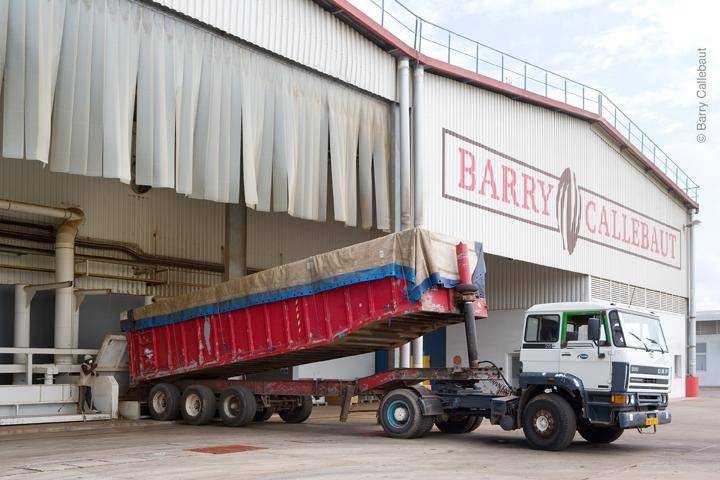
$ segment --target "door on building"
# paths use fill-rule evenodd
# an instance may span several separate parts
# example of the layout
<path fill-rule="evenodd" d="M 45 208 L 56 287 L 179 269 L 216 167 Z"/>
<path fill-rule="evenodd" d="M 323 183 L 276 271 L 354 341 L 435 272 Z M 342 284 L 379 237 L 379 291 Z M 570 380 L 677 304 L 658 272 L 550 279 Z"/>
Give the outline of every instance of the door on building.
<path fill-rule="evenodd" d="M 585 313 L 564 313 L 563 318 L 561 332 L 560 371 L 581 378 L 586 389 L 593 390 L 609 390 L 611 385 L 611 359 L 609 353 L 610 347 L 607 322 L 603 313 L 599 312 L 589 312 Z M 602 326 L 600 340 L 597 344 L 593 341 L 588 340 L 588 318 L 599 318 Z"/>

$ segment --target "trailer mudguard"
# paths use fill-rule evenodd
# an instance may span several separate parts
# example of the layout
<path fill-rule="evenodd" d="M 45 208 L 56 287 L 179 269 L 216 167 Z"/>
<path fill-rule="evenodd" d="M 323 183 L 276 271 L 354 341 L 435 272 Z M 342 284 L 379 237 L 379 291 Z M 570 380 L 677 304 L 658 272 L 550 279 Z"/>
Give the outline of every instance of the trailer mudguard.
<path fill-rule="evenodd" d="M 420 400 L 423 416 L 431 416 L 442 415 L 444 411 L 441 398 L 426 388 L 420 385 L 413 385 L 415 386 L 408 387 L 416 392 Z"/>

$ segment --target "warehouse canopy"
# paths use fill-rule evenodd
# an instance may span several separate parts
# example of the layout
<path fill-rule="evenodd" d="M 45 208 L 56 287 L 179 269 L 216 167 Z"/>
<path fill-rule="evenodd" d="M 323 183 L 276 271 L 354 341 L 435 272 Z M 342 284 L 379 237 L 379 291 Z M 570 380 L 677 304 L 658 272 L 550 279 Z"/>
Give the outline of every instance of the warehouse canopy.
<path fill-rule="evenodd" d="M 0 74 L 4 73 L 2 115 L 2 157 L 36 160 L 48 165 L 51 171 L 118 179 L 127 183 L 134 177 L 136 184 L 175 189 L 180 194 L 219 202 L 244 204 L 260 211 L 286 211 L 292 216 L 315 220 L 326 220 L 329 176 L 331 178 L 334 218 L 351 226 L 372 227 L 374 214 L 376 227 L 389 230 L 389 104 L 331 80 L 263 54 L 146 5 L 126 0 L 42 0 L 23 2 L 0 2 Z"/>

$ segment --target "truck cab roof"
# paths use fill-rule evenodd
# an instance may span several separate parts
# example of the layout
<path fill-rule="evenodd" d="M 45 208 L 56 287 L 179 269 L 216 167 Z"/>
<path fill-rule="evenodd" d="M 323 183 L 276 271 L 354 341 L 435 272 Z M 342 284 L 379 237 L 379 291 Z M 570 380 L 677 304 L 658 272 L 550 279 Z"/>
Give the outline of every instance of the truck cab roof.
<path fill-rule="evenodd" d="M 527 310 L 527 314 L 539 313 L 562 312 L 582 312 L 615 308 L 615 305 L 608 302 L 598 301 L 588 301 L 586 302 L 563 302 L 539 304 L 534 305 Z"/>

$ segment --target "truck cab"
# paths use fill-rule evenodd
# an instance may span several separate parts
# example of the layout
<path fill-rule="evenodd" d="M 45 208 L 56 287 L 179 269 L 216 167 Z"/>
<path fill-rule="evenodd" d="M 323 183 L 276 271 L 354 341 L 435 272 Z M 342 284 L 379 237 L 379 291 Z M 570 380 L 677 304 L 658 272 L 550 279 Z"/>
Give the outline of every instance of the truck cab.
<path fill-rule="evenodd" d="M 597 302 L 570 302 L 535 305 L 526 312 L 521 349 L 520 398 L 518 420 L 531 444 L 540 448 L 561 449 L 569 444 L 576 430 L 589 442 L 609 443 L 619 438 L 625 429 L 653 427 L 670 422 L 671 416 L 667 409 L 672 357 L 669 353 L 659 318 L 654 314 Z"/>

